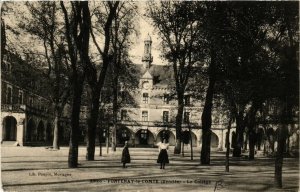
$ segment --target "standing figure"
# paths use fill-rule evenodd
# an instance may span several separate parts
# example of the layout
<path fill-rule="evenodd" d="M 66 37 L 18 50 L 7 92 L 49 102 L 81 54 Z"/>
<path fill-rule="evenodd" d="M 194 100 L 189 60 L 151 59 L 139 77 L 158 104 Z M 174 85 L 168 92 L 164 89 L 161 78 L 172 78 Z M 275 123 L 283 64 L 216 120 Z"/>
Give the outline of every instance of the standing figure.
<path fill-rule="evenodd" d="M 165 169 L 165 164 L 168 163 L 169 163 L 168 155 L 167 150 L 169 145 L 170 144 L 166 143 L 166 139 L 164 139 L 162 144 L 160 141 L 157 145 L 159 148 L 159 153 L 157 161 L 157 163 L 160 163 L 160 169 Z"/>
<path fill-rule="evenodd" d="M 127 168 L 126 163 L 130 163 L 131 161 L 131 160 L 128 147 L 128 142 L 126 141 L 122 152 L 122 156 L 121 161 L 123 164 L 123 168 Z"/>

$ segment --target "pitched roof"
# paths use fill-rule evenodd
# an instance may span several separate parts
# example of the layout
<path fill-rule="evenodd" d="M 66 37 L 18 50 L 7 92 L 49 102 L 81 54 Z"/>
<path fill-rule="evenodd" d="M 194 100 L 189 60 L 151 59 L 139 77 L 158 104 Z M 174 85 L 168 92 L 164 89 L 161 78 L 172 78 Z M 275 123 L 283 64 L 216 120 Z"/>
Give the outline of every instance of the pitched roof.
<path fill-rule="evenodd" d="M 174 86 L 173 75 L 173 71 L 171 67 L 172 66 L 160 65 L 152 64 L 150 68 L 148 69 L 147 69 L 141 64 L 135 64 L 134 66 L 137 70 L 139 74 L 138 74 L 135 76 L 139 79 L 144 78 L 144 76 L 149 77 L 151 76 L 152 77 L 154 86 L 159 87 Z"/>
<path fill-rule="evenodd" d="M 153 79 L 152 75 L 148 72 L 150 71 L 148 69 L 141 78 L 142 79 Z"/>

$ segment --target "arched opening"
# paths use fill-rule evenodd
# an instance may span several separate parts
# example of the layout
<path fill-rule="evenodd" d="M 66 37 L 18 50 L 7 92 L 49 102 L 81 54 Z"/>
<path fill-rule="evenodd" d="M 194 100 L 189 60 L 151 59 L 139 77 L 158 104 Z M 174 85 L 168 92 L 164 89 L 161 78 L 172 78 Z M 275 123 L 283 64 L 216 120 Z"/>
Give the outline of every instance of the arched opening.
<path fill-rule="evenodd" d="M 135 135 L 135 144 L 137 145 L 144 146 L 153 145 L 154 143 L 154 137 L 152 133 L 147 129 L 142 129 L 138 131 L 137 132 Z"/>
<path fill-rule="evenodd" d="M 118 129 L 117 130 L 117 144 L 122 145 L 126 144 L 125 143 L 125 141 L 128 141 L 130 144 L 132 134 L 130 130 L 130 128 L 129 130 L 126 126 L 122 126 Z"/>
<path fill-rule="evenodd" d="M 263 145 L 264 135 L 264 130 L 261 128 L 260 127 L 257 131 L 256 137 L 256 141 L 257 149 L 260 150 L 261 150 L 261 146 Z"/>
<path fill-rule="evenodd" d="M 163 142 L 163 139 L 167 139 L 165 140 L 171 145 L 175 145 L 175 135 L 169 130 L 163 130 L 159 132 L 157 136 L 157 142 Z"/>
<path fill-rule="evenodd" d="M 232 132 L 231 143 L 231 148 L 235 148 L 236 146 L 236 135 L 235 131 Z"/>
<path fill-rule="evenodd" d="M 217 148 L 218 146 L 219 140 L 217 135 L 213 132 L 211 132 L 211 147 L 213 148 Z"/>
<path fill-rule="evenodd" d="M 17 131 L 17 122 L 15 118 L 11 116 L 8 116 L 4 118 L 3 121 L 2 136 L 2 140 L 5 141 L 16 141 Z"/>
<path fill-rule="evenodd" d="M 34 120 L 32 119 L 30 119 L 27 124 L 26 131 L 26 141 L 34 141 L 36 140 L 35 133 L 36 126 Z"/>
<path fill-rule="evenodd" d="M 44 124 L 41 120 L 38 125 L 37 132 L 37 140 L 40 141 L 45 141 L 45 131 Z"/>
<path fill-rule="evenodd" d="M 192 146 L 195 147 L 197 146 L 197 139 L 196 135 L 192 132 L 191 131 L 192 142 Z"/>
<path fill-rule="evenodd" d="M 274 149 L 275 145 L 275 133 L 273 129 L 274 128 L 268 128 L 266 132 L 267 140 L 266 144 L 266 148 L 267 152 L 274 152 L 275 148 Z"/>
<path fill-rule="evenodd" d="M 184 144 L 191 144 L 191 138 L 192 140 L 192 144 L 193 146 L 197 146 L 197 138 L 195 134 L 194 133 L 186 130 L 187 131 L 183 131 L 182 134 L 182 136 Z"/>
<path fill-rule="evenodd" d="M 46 140 L 47 142 L 51 142 L 53 139 L 53 134 L 52 127 L 51 123 L 47 123 L 46 132 Z"/>

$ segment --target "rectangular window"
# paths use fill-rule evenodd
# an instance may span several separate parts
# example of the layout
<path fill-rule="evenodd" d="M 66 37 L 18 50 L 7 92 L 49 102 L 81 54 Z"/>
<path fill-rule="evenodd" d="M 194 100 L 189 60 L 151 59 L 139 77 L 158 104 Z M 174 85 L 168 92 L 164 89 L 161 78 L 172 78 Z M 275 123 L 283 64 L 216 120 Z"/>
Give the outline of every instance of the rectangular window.
<path fill-rule="evenodd" d="M 121 98 L 122 101 L 126 101 L 126 96 L 125 91 L 122 91 L 120 92 Z"/>
<path fill-rule="evenodd" d="M 166 122 L 164 123 L 168 122 L 169 116 L 169 111 L 163 111 L 163 122 Z"/>
<path fill-rule="evenodd" d="M 148 122 L 148 111 L 142 111 L 142 121 L 146 122 L 147 120 Z"/>
<path fill-rule="evenodd" d="M 29 99 L 29 106 L 33 106 L 33 98 L 31 96 Z"/>
<path fill-rule="evenodd" d="M 10 73 L 11 73 L 11 64 L 9 63 L 7 63 L 7 72 Z"/>
<path fill-rule="evenodd" d="M 100 121 L 103 121 L 105 117 L 105 110 L 104 109 L 100 109 L 99 113 L 99 117 Z"/>
<path fill-rule="evenodd" d="M 19 90 L 19 104 L 23 104 L 23 91 Z"/>
<path fill-rule="evenodd" d="M 184 101 L 185 105 L 190 105 L 190 96 L 189 95 L 185 95 L 184 97 Z"/>
<path fill-rule="evenodd" d="M 185 123 L 189 123 L 189 120 L 190 112 L 184 112 L 184 120 L 183 118 L 184 122 Z"/>
<path fill-rule="evenodd" d="M 149 99 L 149 97 L 148 93 L 143 93 L 143 103 L 147 104 Z"/>
<path fill-rule="evenodd" d="M 169 95 L 168 94 L 164 94 L 164 104 L 169 104 Z"/>
<path fill-rule="evenodd" d="M 127 110 L 122 110 L 121 113 L 121 120 L 125 121 L 128 120 Z"/>
<path fill-rule="evenodd" d="M 7 104 L 12 104 L 12 88 L 13 87 L 9 86 L 7 88 L 7 93 L 6 98 Z"/>

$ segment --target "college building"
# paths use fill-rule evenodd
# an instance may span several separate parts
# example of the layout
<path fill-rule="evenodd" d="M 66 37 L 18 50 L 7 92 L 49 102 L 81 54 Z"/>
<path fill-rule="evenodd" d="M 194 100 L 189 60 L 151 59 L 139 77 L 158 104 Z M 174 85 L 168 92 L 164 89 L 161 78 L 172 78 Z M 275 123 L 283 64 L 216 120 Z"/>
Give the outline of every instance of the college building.
<path fill-rule="evenodd" d="M 142 57 L 142 64 L 135 64 L 137 83 L 131 86 L 120 84 L 119 95 L 122 101 L 118 114 L 117 131 L 117 145 L 123 145 L 126 140 L 131 146 L 140 147 L 153 147 L 158 142 L 165 138 L 171 145 L 175 145 L 176 132 L 175 127 L 175 120 L 177 112 L 177 103 L 172 68 L 169 66 L 154 64 L 151 51 L 152 45 L 151 37 L 148 35 L 144 42 L 144 53 Z M 1 118 L 0 122 L 2 135 L 1 143 L 11 145 L 33 145 L 37 146 L 44 145 L 51 145 L 53 137 L 54 118 L 53 107 L 50 99 L 43 87 L 47 87 L 47 80 L 42 76 L 43 71 L 33 67 L 25 62 L 19 57 L 11 53 L 5 52 L 1 66 Z M 203 108 L 203 103 L 199 100 L 194 98 L 193 92 L 186 91 L 184 98 L 185 107 L 183 112 L 182 133 L 183 142 L 188 145 L 201 148 L 201 116 Z M 224 150 L 227 130 L 227 123 L 217 109 L 214 108 L 212 118 L 211 147 L 217 150 Z M 276 129 L 279 123 L 266 122 L 257 126 L 257 150 L 268 147 L 276 147 Z M 59 124 L 59 140 L 61 144 L 68 144 L 69 140 L 70 125 L 69 110 L 70 106 L 67 103 L 65 112 Z M 291 123 L 292 128 L 286 144 L 291 148 L 299 149 L 299 144 L 298 109 L 295 109 L 295 121 Z M 100 117 L 97 142 L 104 142 L 103 137 L 108 135 L 108 131 L 101 132 L 100 130 L 110 130 L 112 127 L 112 118 L 108 118 L 102 121 Z M 87 126 L 86 121 L 87 106 L 82 106 L 79 143 L 85 143 Z M 233 123 L 230 135 L 231 141 L 235 134 L 235 126 Z M 269 108 L 270 113 L 275 110 L 277 104 L 271 103 Z M 247 133 L 244 138 L 245 144 L 244 149 L 247 148 Z M 107 104 L 107 109 L 100 109 L 107 111 L 112 106 Z M 112 97 L 111 93 L 108 97 Z"/>

